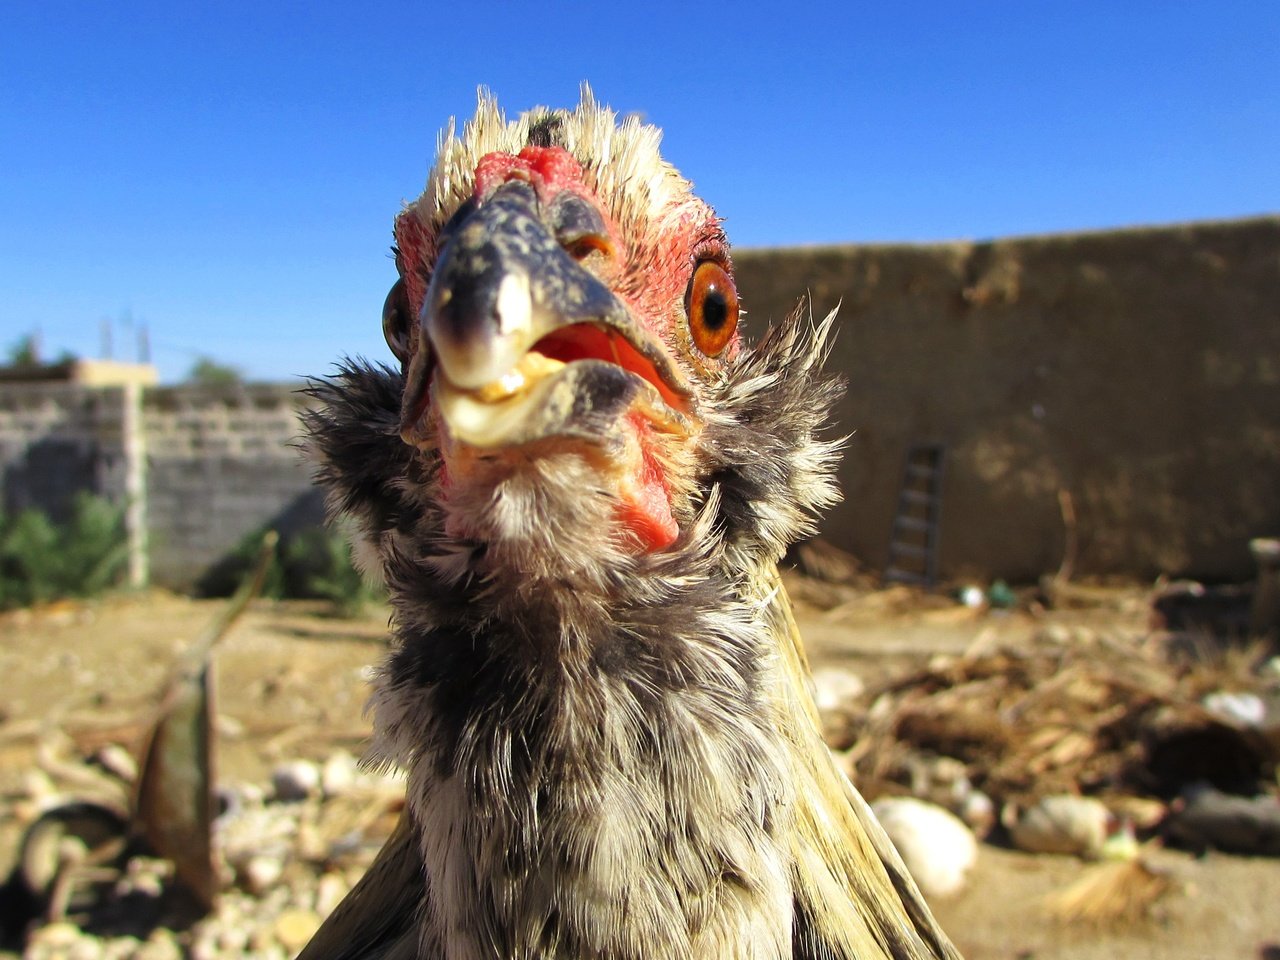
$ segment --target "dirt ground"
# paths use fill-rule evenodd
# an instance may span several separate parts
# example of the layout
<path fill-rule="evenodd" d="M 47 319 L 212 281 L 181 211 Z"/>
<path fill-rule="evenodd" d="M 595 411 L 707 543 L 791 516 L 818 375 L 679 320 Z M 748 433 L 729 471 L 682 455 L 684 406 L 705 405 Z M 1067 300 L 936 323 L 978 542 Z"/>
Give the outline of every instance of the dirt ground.
<path fill-rule="evenodd" d="M 37 762 L 37 748 L 48 730 L 61 727 L 81 739 L 129 740 L 152 711 L 174 656 L 214 618 L 221 603 L 153 593 L 0 616 L 0 870 L 9 871 L 20 835 L 19 815 Z M 933 904 L 944 926 L 969 959 L 1094 958 L 1280 958 L 1280 866 L 1273 860 L 1214 855 L 1199 859 L 1174 851 L 1160 851 L 1156 860 L 1175 877 L 1175 892 L 1162 901 L 1151 919 L 1122 930 L 1066 929 L 1048 919 L 1043 901 L 1091 869 L 1074 858 L 1030 855 L 985 844 L 967 890 L 956 899 Z M 387 611 L 377 609 L 358 619 L 335 619 L 315 605 L 258 602 L 221 643 L 217 654 L 219 776 L 226 781 L 266 782 L 274 765 L 287 758 L 323 759 L 339 746 L 356 752 L 369 730 L 361 715 L 368 667 L 382 656 Z M 1051 623 L 1124 633 L 1145 631 L 1147 610 L 1140 591 L 1118 591 L 1111 601 L 1092 609 L 1044 615 L 980 613 L 956 606 L 903 604 L 899 596 L 875 593 L 825 614 L 800 602 L 799 619 L 815 665 L 843 664 L 871 683 L 921 665 L 936 654 L 955 654 L 993 639 L 1016 642 Z"/>

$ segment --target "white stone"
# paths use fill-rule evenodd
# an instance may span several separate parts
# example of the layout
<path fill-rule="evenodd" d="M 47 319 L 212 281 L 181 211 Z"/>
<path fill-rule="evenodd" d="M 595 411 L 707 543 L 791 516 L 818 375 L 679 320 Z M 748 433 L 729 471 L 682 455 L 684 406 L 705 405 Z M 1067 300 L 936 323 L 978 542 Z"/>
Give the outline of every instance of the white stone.
<path fill-rule="evenodd" d="M 96 760 L 104 769 L 125 782 L 132 783 L 136 780 L 138 773 L 138 763 L 132 753 L 119 744 L 110 743 L 103 746 L 96 754 Z"/>
<path fill-rule="evenodd" d="M 329 798 L 345 796 L 352 792 L 359 779 L 358 760 L 347 751 L 339 750 L 328 757 L 323 766 L 321 774 L 321 782 L 324 795 Z"/>
<path fill-rule="evenodd" d="M 849 709 L 857 698 L 864 692 L 865 686 L 860 677 L 850 670 L 830 666 L 814 669 L 812 676 L 815 693 L 815 702 L 819 710 L 825 712 Z"/>
<path fill-rule="evenodd" d="M 268 855 L 258 855 L 250 858 L 240 871 L 240 879 L 245 889 L 256 896 L 261 896 L 279 883 L 284 872 L 284 863 L 279 857 Z"/>
<path fill-rule="evenodd" d="M 1063 794 L 1044 797 L 1034 805 L 1022 811 L 1007 806 L 1001 818 L 1015 847 L 1028 852 L 1070 854 L 1094 860 L 1101 854 L 1113 819 L 1105 805 L 1095 798 Z"/>
<path fill-rule="evenodd" d="M 1262 699 L 1255 694 L 1247 692 L 1234 693 L 1225 691 L 1218 691 L 1205 695 L 1201 704 L 1211 713 L 1230 724 L 1241 727 L 1256 727 L 1262 725 L 1266 717 L 1266 707 Z"/>
<path fill-rule="evenodd" d="M 329 872 L 322 875 L 318 881 L 315 894 L 315 912 L 323 918 L 331 914 L 348 892 L 349 888 L 343 876 L 336 873 Z"/>
<path fill-rule="evenodd" d="M 47 947 L 60 947 L 67 948 L 74 944 L 83 936 L 79 928 L 70 922 L 61 921 L 45 925 L 36 930 L 31 938 L 32 944 Z"/>
<path fill-rule="evenodd" d="M 311 939 L 320 926 L 321 918 L 312 911 L 295 909 L 285 911 L 278 916 L 273 927 L 273 932 L 277 941 L 291 953 L 298 951 Z"/>
<path fill-rule="evenodd" d="M 981 838 L 987 835 L 995 824 L 995 805 L 989 796 L 981 791 L 972 790 L 961 800 L 958 812 L 962 820 L 974 831 L 975 835 Z"/>
<path fill-rule="evenodd" d="M 962 821 L 942 807 L 911 797 L 881 798 L 873 804 L 872 808 L 903 860 L 908 870 L 926 897 L 941 898 L 953 896 L 963 889 L 968 872 L 976 863 L 978 847 L 974 835 Z"/>
<path fill-rule="evenodd" d="M 316 763 L 304 760 L 292 760 L 277 766 L 272 774 L 272 782 L 275 799 L 285 802 L 303 800 L 317 792 L 320 786 L 321 778 L 320 770 Z"/>

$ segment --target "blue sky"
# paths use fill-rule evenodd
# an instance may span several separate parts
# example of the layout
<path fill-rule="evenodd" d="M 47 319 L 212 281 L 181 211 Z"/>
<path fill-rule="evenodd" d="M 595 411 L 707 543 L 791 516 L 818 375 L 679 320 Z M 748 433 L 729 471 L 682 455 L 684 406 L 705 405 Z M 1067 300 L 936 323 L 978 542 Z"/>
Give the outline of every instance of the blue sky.
<path fill-rule="evenodd" d="M 133 359 L 133 331 L 145 324 L 164 379 L 177 380 L 205 353 L 263 380 L 322 373 L 344 352 L 386 358 L 379 307 L 395 273 L 388 256 L 392 217 L 422 187 L 439 130 L 450 115 L 470 115 L 477 85 L 489 85 L 507 110 L 574 104 L 582 79 L 619 111 L 641 113 L 665 130 L 665 152 L 721 214 L 738 246 L 975 238 L 1280 212 L 1280 5 L 1274 0 L 1201 2 L 759 3 L 597 4 L 475 2 L 361 5 L 352 3 L 70 4 L 17 1 L 0 12 L 0 345 L 38 330 L 45 354 L 99 355 L 104 323 L 112 326 L 116 358 Z"/>

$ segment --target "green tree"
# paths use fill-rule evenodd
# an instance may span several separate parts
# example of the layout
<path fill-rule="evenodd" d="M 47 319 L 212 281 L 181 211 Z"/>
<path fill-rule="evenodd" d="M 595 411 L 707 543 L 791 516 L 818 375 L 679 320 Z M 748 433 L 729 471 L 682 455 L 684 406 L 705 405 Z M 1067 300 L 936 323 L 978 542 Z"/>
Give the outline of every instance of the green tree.
<path fill-rule="evenodd" d="M 243 373 L 239 368 L 219 362 L 211 357 L 202 355 L 198 357 L 190 369 L 186 377 L 186 382 L 202 386 L 233 386 L 244 382 Z"/>
<path fill-rule="evenodd" d="M 14 367 L 31 367 L 40 365 L 38 338 L 33 334 L 26 334 L 10 345 L 7 350 L 6 363 Z"/>

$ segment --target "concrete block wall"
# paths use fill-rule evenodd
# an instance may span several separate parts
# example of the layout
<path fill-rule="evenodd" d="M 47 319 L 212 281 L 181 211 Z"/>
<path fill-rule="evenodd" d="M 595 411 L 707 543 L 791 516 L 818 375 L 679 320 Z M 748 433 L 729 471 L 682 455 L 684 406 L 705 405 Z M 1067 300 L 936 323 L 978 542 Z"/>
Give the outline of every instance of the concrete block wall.
<path fill-rule="evenodd" d="M 148 471 L 148 518 L 152 581 L 181 587 L 197 581 L 207 569 L 237 547 L 245 536 L 269 524 L 284 532 L 323 522 L 322 496 L 311 486 L 309 470 L 293 443 L 302 431 L 299 416 L 303 399 L 289 386 L 251 386 L 220 388 L 171 387 L 148 391 L 144 409 Z"/>
<path fill-rule="evenodd" d="M 300 434 L 301 397 L 288 385 L 256 385 L 221 389 L 182 387 L 148 389 L 144 395 L 146 522 L 152 583 L 187 589 L 250 534 L 269 524 L 287 532 L 323 522 L 322 497 L 311 485 L 309 470 L 292 444 Z M 125 389 L 118 387 L 97 388 L 65 384 L 25 383 L 0 385 L 0 504 L 7 513 L 35 507 L 63 519 L 75 493 L 86 490 L 123 504 L 125 478 L 124 417 Z"/>
<path fill-rule="evenodd" d="M 75 493 L 87 490 L 117 499 L 122 495 L 124 480 L 123 415 L 124 393 L 123 388 L 97 388 L 61 383 L 0 384 L 0 509 L 12 514 L 28 508 L 40 509 L 59 519 L 66 518 Z"/>

